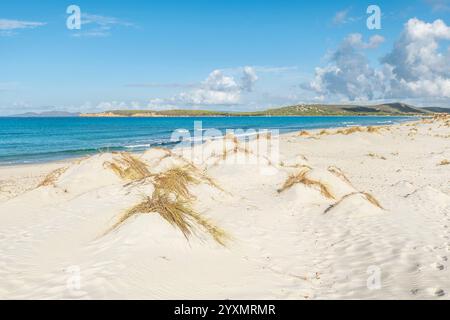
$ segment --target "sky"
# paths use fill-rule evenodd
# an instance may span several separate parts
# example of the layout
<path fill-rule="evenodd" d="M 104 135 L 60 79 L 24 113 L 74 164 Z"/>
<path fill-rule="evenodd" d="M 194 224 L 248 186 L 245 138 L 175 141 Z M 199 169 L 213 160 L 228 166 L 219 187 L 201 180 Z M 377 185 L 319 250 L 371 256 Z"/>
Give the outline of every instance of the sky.
<path fill-rule="evenodd" d="M 115 109 L 169 109 L 254 110 L 304 103 L 335 103 L 368 104 L 397 101 L 423 106 L 450 107 L 450 0 L 342 1 L 249 0 L 129 1 L 102 0 L 64 1 L 42 0 L 6 0 L 0 2 L 0 115 L 45 111 L 96 112 Z M 370 4 L 380 8 L 380 25 L 376 25 L 377 11 L 367 11 Z M 68 6 L 76 6 L 80 11 L 80 21 L 76 15 Z"/>

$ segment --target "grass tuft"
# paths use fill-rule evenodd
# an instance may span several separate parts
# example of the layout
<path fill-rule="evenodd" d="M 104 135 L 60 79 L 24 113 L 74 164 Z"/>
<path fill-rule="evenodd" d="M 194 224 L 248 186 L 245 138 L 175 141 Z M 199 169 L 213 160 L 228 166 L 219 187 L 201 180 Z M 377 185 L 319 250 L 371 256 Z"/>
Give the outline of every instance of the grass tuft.
<path fill-rule="evenodd" d="M 328 166 L 328 171 L 338 177 L 342 180 L 346 182 L 350 185 L 352 185 L 352 184 L 348 178 L 346 176 L 343 171 L 339 168 L 334 166 L 330 166 L 329 168 Z"/>
<path fill-rule="evenodd" d="M 42 182 L 39 183 L 37 187 L 39 188 L 40 187 L 53 185 L 54 186 L 56 182 L 56 181 L 68 168 L 66 167 L 64 168 L 60 168 L 55 170 L 51 172 L 44 178 Z"/>
<path fill-rule="evenodd" d="M 307 175 L 311 169 L 305 166 L 298 174 L 293 175 L 289 176 L 282 187 L 278 189 L 278 193 L 281 193 L 289 189 L 296 184 L 300 183 L 307 186 L 316 187 L 320 190 L 321 194 L 327 198 L 331 199 L 335 199 L 334 195 L 333 195 L 328 186 L 321 182 L 310 178 Z"/>
<path fill-rule="evenodd" d="M 384 210 L 380 203 L 370 194 L 365 192 L 354 192 L 356 193 L 351 193 L 343 197 L 338 201 L 332 205 L 327 208 L 324 212 L 324 214 L 328 213 L 330 211 L 341 203 L 342 203 L 342 201 L 349 197 L 354 195 L 359 194 L 363 195 L 370 203 L 379 208 Z"/>
<path fill-rule="evenodd" d="M 130 154 L 126 153 L 119 153 L 119 158 L 114 159 L 113 162 L 105 162 L 105 165 L 113 171 L 117 175 L 121 178 L 127 180 L 135 181 L 142 180 L 151 176 L 152 176 L 146 164 L 137 158 Z"/>
<path fill-rule="evenodd" d="M 298 135 L 298 136 L 302 137 L 303 136 L 310 136 L 310 133 L 306 131 L 302 130 L 304 131 L 299 132 Z"/>
<path fill-rule="evenodd" d="M 161 217 L 172 225 L 180 230 L 187 239 L 199 229 L 209 234 L 215 241 L 224 246 L 228 237 L 226 233 L 194 210 L 193 205 L 194 196 L 189 192 L 189 185 L 196 184 L 203 182 L 220 189 L 213 180 L 192 166 L 173 168 L 154 177 L 155 189 L 151 197 L 146 197 L 143 201 L 127 211 L 114 225 L 108 232 L 117 228 L 130 218 L 138 214 L 143 214 L 158 213 Z"/>
<path fill-rule="evenodd" d="M 188 188 L 188 184 L 199 184 L 200 180 L 194 176 L 194 174 L 186 167 L 182 168 L 177 166 L 177 168 L 173 168 L 165 172 L 160 174 L 155 177 L 155 189 L 162 190 L 166 193 L 172 193 L 185 198 L 191 198 L 192 196 Z"/>

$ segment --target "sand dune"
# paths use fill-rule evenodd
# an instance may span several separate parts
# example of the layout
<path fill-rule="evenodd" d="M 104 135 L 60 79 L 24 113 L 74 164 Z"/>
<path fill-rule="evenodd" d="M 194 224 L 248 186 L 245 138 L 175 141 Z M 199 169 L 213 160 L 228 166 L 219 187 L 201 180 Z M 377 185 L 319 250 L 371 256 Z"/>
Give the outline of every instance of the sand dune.
<path fill-rule="evenodd" d="M 260 154 L 261 145 L 274 147 L 272 137 L 263 134 L 247 144 L 231 136 L 189 149 L 151 149 L 142 154 L 105 153 L 74 161 L 50 164 L 0 168 L 0 298 L 79 299 L 143 298 L 148 299 L 338 299 L 448 299 L 450 295 L 450 167 L 445 160 L 450 160 L 450 135 L 449 118 L 443 117 L 380 128 L 332 129 L 282 135 L 278 140 L 280 154 Z"/>

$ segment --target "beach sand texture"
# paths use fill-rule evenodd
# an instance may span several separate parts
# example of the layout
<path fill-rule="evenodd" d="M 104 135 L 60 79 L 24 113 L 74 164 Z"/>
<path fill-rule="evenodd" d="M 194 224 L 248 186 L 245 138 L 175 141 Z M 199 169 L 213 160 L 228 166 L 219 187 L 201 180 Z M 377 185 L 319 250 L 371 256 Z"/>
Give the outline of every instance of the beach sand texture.
<path fill-rule="evenodd" d="M 202 145 L 202 159 L 186 156 L 185 150 L 151 149 L 142 154 L 106 153 L 74 161 L 0 168 L 0 298 L 9 299 L 270 299 L 450 299 L 450 117 L 441 116 L 387 127 L 330 129 L 287 134 L 279 137 L 280 156 L 277 160 L 257 154 L 257 142 L 271 137 L 263 136 L 245 145 L 232 137 Z M 229 161 L 240 157 L 246 161 Z"/>

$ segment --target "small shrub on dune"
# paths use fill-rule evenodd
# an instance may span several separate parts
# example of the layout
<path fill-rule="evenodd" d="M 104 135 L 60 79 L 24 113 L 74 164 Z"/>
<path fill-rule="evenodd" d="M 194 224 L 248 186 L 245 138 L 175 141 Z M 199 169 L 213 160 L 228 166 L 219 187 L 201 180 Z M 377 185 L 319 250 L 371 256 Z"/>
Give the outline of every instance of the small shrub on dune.
<path fill-rule="evenodd" d="M 282 187 L 278 189 L 278 193 L 281 193 L 291 188 L 296 184 L 302 184 L 307 186 L 314 187 L 318 188 L 323 196 L 330 199 L 335 199 L 328 186 L 321 182 L 310 178 L 307 175 L 311 169 L 305 166 L 298 174 L 289 176 Z"/>
<path fill-rule="evenodd" d="M 441 166 L 450 165 L 450 161 L 446 159 L 442 160 L 439 164 Z"/>

